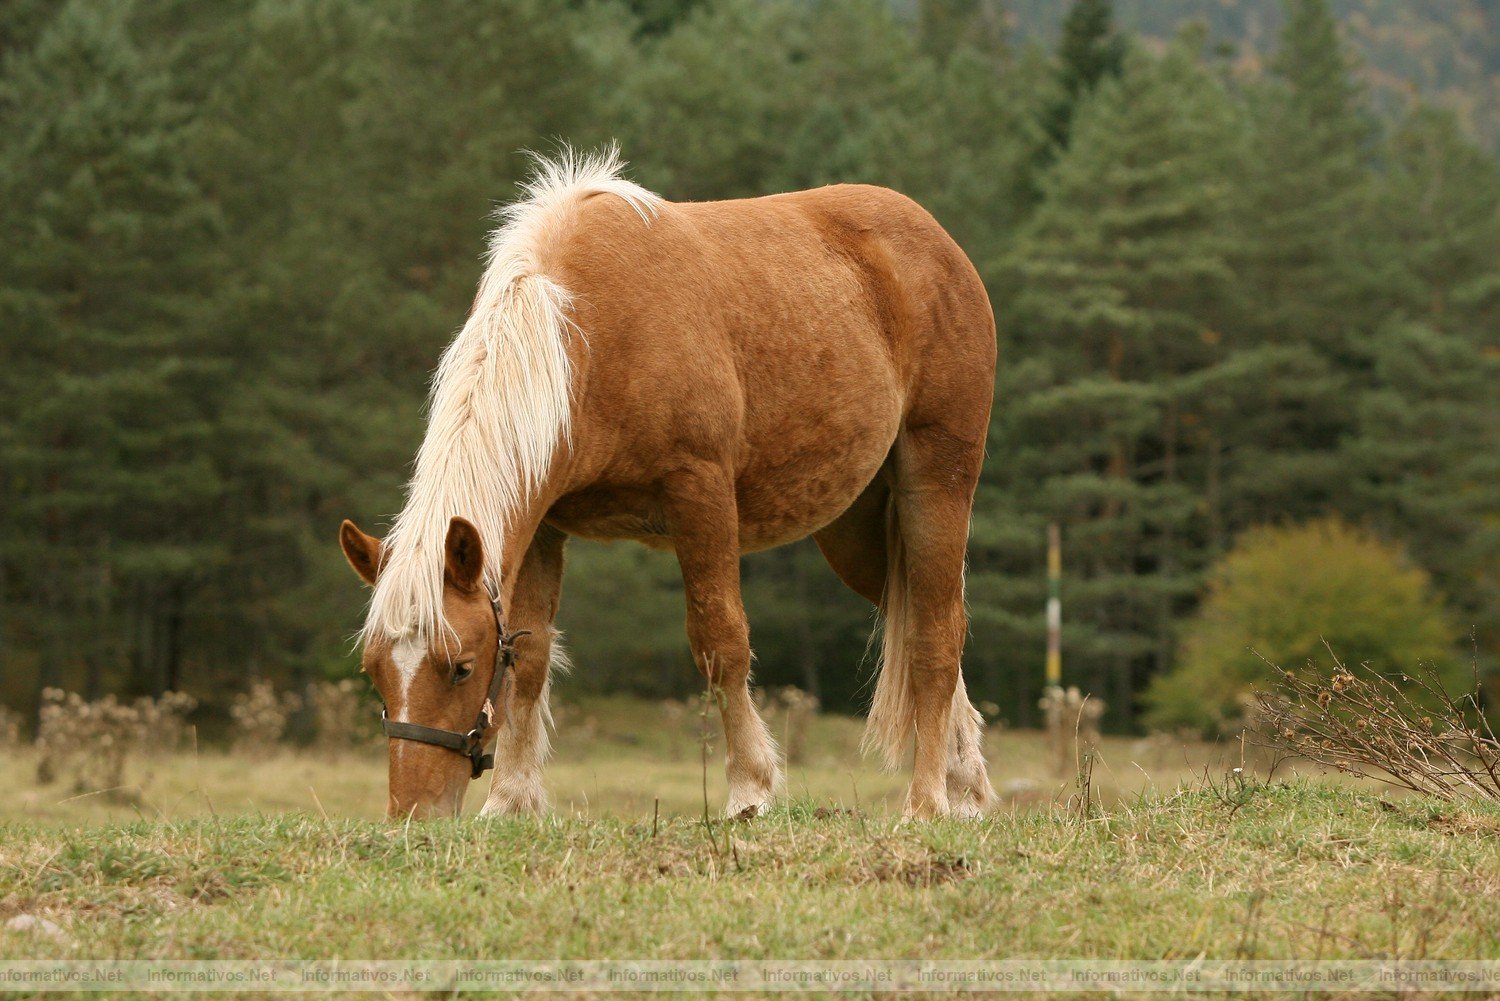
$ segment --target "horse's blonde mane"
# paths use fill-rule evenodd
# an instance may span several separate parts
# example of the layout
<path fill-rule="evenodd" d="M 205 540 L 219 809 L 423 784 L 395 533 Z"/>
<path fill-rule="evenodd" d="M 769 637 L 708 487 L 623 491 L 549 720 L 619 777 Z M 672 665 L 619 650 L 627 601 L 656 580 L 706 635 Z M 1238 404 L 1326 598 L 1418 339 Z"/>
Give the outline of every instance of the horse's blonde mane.
<path fill-rule="evenodd" d="M 483 539 L 486 580 L 499 585 L 505 528 L 547 474 L 557 446 L 570 437 L 572 373 L 567 341 L 575 333 L 570 317 L 571 293 L 543 271 L 546 252 L 583 200 L 594 193 L 622 197 L 648 223 L 654 216 L 661 199 L 620 176 L 623 165 L 615 146 L 596 153 L 580 154 L 567 147 L 554 159 L 536 157 L 535 173 L 522 186 L 522 198 L 498 211 L 500 224 L 490 237 L 487 261 L 470 317 L 443 355 L 434 375 L 427 428 L 404 505 L 385 541 L 384 561 L 363 631 L 364 640 L 412 635 L 432 638 L 447 628 L 443 610 L 444 542 L 451 517 L 460 516 L 474 523 Z"/>

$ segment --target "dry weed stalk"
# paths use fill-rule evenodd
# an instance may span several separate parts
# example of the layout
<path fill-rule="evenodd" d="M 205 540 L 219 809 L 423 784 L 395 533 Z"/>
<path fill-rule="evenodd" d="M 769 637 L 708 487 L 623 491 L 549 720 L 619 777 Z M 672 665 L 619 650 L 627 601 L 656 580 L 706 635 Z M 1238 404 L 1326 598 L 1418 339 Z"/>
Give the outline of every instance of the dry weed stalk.
<path fill-rule="evenodd" d="M 1262 746 L 1277 747 L 1340 771 L 1447 800 L 1470 797 L 1500 802 L 1500 741 L 1479 707 L 1477 663 L 1474 689 L 1456 698 L 1448 693 L 1430 668 L 1392 678 L 1363 665 L 1351 670 L 1328 647 L 1335 669 L 1331 677 L 1283 670 L 1271 664 L 1281 679 L 1277 690 L 1258 694 L 1264 722 L 1251 739 Z"/>
<path fill-rule="evenodd" d="M 1099 721 L 1106 707 L 1105 703 L 1085 695 L 1075 686 L 1064 689 L 1059 686 L 1048 686 L 1038 704 L 1044 712 L 1052 769 L 1057 776 L 1065 776 L 1077 770 L 1081 756 L 1092 753 L 1098 746 L 1100 738 Z"/>

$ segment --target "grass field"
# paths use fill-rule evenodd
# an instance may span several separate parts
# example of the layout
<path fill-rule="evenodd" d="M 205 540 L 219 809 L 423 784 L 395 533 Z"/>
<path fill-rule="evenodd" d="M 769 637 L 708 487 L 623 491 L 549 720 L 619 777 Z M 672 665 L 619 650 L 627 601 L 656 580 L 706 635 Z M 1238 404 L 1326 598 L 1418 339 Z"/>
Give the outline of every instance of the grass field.
<path fill-rule="evenodd" d="M 1500 958 L 1500 808 L 1449 805 L 1304 777 L 1235 785 L 1206 747 L 1177 750 L 1107 740 L 1094 783 L 1103 794 L 1084 807 L 1075 784 L 1048 778 L 1035 735 L 1003 733 L 992 740 L 997 786 L 1020 792 L 984 821 L 901 824 L 890 809 L 901 782 L 855 764 L 856 721 L 820 719 L 805 767 L 793 767 L 788 802 L 754 823 L 702 823 L 702 770 L 694 737 L 663 726 L 625 733 L 652 718 L 654 707 L 602 701 L 566 712 L 549 781 L 559 810 L 550 818 L 392 824 L 379 819 L 384 781 L 379 749 L 331 762 L 300 754 L 254 761 L 207 752 L 158 761 L 135 806 L 33 785 L 26 756 L 8 760 L 0 794 L 0 922 L 31 913 L 58 925 L 56 934 L 0 930 L 3 957 L 830 958 L 906 957 L 1275 958 Z M 711 804 L 721 802 L 720 765 L 709 765 Z"/>
<path fill-rule="evenodd" d="M 307 750 L 236 756 L 212 749 L 130 761 L 124 790 L 84 791 L 67 782 L 39 785 L 35 780 L 35 758 L 29 749 L 11 753 L 0 773 L 0 818 L 40 822 L 164 820 L 298 810 L 332 818 L 380 818 L 385 806 L 386 764 L 383 740 L 330 756 Z M 707 717 L 710 762 L 703 765 L 703 717 L 694 705 L 666 711 L 660 704 L 624 698 L 597 698 L 558 707 L 554 754 L 545 774 L 555 811 L 565 817 L 648 819 L 654 814 L 702 816 L 705 778 L 711 812 L 721 808 L 726 794 L 716 712 Z M 861 809 L 878 816 L 899 808 L 906 777 L 883 772 L 858 752 L 863 720 L 829 715 L 814 717 L 803 740 L 807 751 L 786 769 L 789 798 Z M 1239 763 L 1240 748 L 1105 737 L 1094 770 L 1094 794 L 1105 804 L 1149 790 L 1166 790 Z M 993 784 L 1007 802 L 1028 805 L 1064 800 L 1072 793 L 1074 775 L 1053 775 L 1038 733 L 993 729 L 986 737 Z M 473 813 L 484 799 L 484 782 L 471 784 L 466 808 Z M 784 745 L 787 719 L 771 711 L 767 719 Z"/>

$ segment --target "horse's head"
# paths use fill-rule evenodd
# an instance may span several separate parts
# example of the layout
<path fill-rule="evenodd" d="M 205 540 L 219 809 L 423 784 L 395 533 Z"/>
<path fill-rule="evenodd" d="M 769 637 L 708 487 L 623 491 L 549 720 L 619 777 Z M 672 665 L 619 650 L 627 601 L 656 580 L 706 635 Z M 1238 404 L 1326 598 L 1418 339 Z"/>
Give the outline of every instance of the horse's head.
<path fill-rule="evenodd" d="M 367 640 L 361 663 L 385 702 L 387 720 L 463 735 L 475 729 L 497 669 L 498 622 L 483 582 L 483 552 L 478 530 L 466 520 L 453 518 L 446 535 L 443 604 L 449 631 L 431 637 L 412 634 Z M 389 816 L 454 816 L 459 812 L 474 763 L 464 752 L 421 739 L 389 735 Z M 347 520 L 341 525 L 340 542 L 346 558 L 365 583 L 374 586 L 383 562 L 383 544 Z M 479 736 L 487 743 L 505 714 L 503 690 L 495 699 L 490 727 Z"/>

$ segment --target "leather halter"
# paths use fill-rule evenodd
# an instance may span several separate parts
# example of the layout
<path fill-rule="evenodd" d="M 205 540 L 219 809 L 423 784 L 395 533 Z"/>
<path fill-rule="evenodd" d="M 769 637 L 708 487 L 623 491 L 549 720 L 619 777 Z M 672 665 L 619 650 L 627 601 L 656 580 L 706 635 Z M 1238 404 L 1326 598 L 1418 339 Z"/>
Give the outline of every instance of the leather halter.
<path fill-rule="evenodd" d="M 494 766 L 494 754 L 484 752 L 485 733 L 495 724 L 497 702 L 501 706 L 508 723 L 508 704 L 501 697 L 503 686 L 516 659 L 516 640 L 529 634 L 531 630 L 519 630 L 511 634 L 505 631 L 498 589 L 492 591 L 486 582 L 486 590 L 494 618 L 497 635 L 497 646 L 492 679 L 485 700 L 478 713 L 474 727 L 465 733 L 411 723 L 390 720 L 384 708 L 381 715 L 382 727 L 386 736 L 443 747 L 463 755 L 471 761 L 471 779 L 477 779 Z"/>

